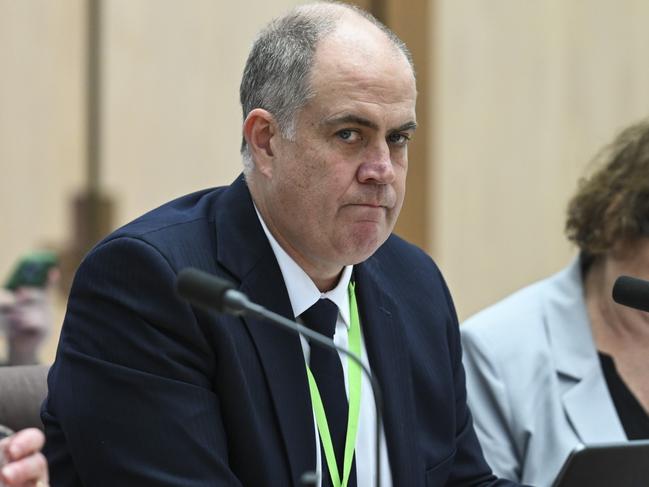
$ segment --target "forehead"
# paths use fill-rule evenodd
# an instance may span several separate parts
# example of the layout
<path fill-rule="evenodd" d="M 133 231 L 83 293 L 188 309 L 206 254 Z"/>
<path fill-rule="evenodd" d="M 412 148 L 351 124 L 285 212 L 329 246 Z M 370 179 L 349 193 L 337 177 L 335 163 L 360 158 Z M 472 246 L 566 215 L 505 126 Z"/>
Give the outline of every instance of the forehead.
<path fill-rule="evenodd" d="M 382 32 L 370 24 L 371 29 L 339 29 L 319 43 L 316 50 L 310 77 L 310 83 L 314 96 L 307 105 L 320 110 L 323 117 L 328 114 L 348 111 L 353 113 L 359 111 L 378 114 L 384 117 L 414 121 L 415 116 L 416 86 L 412 69 L 405 56 L 397 47 L 392 44 Z"/>

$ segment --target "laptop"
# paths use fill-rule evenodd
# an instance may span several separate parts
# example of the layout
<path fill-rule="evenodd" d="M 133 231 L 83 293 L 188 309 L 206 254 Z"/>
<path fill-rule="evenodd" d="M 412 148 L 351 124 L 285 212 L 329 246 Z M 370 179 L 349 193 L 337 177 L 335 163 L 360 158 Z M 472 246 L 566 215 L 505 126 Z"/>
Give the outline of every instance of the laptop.
<path fill-rule="evenodd" d="M 552 487 L 649 487 L 649 440 L 636 440 L 628 442 L 581 445 L 574 449 L 566 460 Z"/>

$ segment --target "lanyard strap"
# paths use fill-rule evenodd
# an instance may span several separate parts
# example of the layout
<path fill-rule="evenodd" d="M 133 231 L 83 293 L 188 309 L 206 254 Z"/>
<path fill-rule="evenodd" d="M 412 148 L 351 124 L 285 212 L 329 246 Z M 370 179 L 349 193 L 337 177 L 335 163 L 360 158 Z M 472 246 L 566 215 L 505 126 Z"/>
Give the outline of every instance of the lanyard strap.
<path fill-rule="evenodd" d="M 314 377 L 307 364 L 306 367 L 311 398 L 317 425 L 324 451 L 327 466 L 331 476 L 333 487 L 346 487 L 348 483 L 352 465 L 358 427 L 360 408 L 361 384 L 361 367 L 352 360 L 347 360 L 347 365 L 349 388 L 349 400 L 348 417 L 343 466 L 343 478 L 341 483 L 335 454 L 330 434 L 326 415 L 319 391 Z M 355 283 L 350 282 L 348 289 L 350 306 L 350 316 L 349 349 L 359 357 L 361 353 L 360 324 L 357 305 L 355 297 Z"/>

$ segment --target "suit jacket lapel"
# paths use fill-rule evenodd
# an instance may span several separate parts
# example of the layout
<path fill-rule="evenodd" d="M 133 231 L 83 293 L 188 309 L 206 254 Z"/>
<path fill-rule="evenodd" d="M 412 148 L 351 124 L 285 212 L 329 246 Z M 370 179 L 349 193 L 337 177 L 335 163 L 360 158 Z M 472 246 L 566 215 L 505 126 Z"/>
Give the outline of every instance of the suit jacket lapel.
<path fill-rule="evenodd" d="M 256 345 L 266 376 L 285 444 L 295 484 L 299 486 L 299 479 L 305 471 L 315 471 L 316 462 L 315 441 L 312 410 L 307 381 L 304 357 L 299 338 L 296 334 L 281 329 L 268 322 L 251 318 L 243 318 Z M 241 290 L 249 296 L 251 300 L 288 318 L 293 319 L 290 303 L 280 270 L 273 255 L 258 265 L 242 285 Z"/>
<path fill-rule="evenodd" d="M 580 266 L 577 258 L 560 276 L 546 298 L 545 305 L 546 323 L 550 345 L 561 389 L 563 407 L 569 420 L 582 443 L 589 443 L 607 441 L 624 441 L 626 437 L 609 393 L 600 365 L 591 331 L 583 295 Z"/>
<path fill-rule="evenodd" d="M 299 479 L 305 471 L 314 471 L 316 466 L 315 435 L 313 427 L 313 419 L 303 354 L 298 335 L 282 330 L 268 322 L 251 318 L 243 318 L 244 322 L 249 331 L 257 349 L 271 394 L 295 484 L 299 486 Z M 240 289 L 253 301 L 292 320 L 292 310 L 281 272 L 271 248 L 255 213 L 251 198 L 244 180 L 241 176 L 229 189 L 216 220 L 219 262 L 240 281 Z M 313 448 L 304 447 L 313 444 Z"/>
<path fill-rule="evenodd" d="M 416 426 L 413 419 L 415 416 L 411 366 L 407 352 L 407 345 L 401 322 L 398 317 L 398 308 L 392 299 L 379 288 L 378 264 L 375 258 L 371 258 L 367 261 L 355 267 L 356 290 L 363 335 L 372 372 L 378 379 L 383 397 L 383 420 L 393 481 L 393 485 L 419 485 L 421 472 L 417 470 Z"/>

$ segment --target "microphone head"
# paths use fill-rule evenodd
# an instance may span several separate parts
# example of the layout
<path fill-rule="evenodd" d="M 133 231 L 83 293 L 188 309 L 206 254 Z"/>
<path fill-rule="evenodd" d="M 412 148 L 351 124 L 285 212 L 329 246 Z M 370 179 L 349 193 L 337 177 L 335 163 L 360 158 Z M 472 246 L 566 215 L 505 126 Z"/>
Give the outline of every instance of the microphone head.
<path fill-rule="evenodd" d="M 209 310 L 216 310 L 220 312 L 226 311 L 224 299 L 226 292 L 236 288 L 231 282 L 206 272 L 190 267 L 181 270 L 178 274 L 176 281 L 176 290 L 178 295 L 182 298 L 199 307 Z"/>
<path fill-rule="evenodd" d="M 613 300 L 618 303 L 623 305 L 647 312 L 649 312 L 649 281 L 628 276 L 620 276 L 614 284 L 612 294 Z"/>

